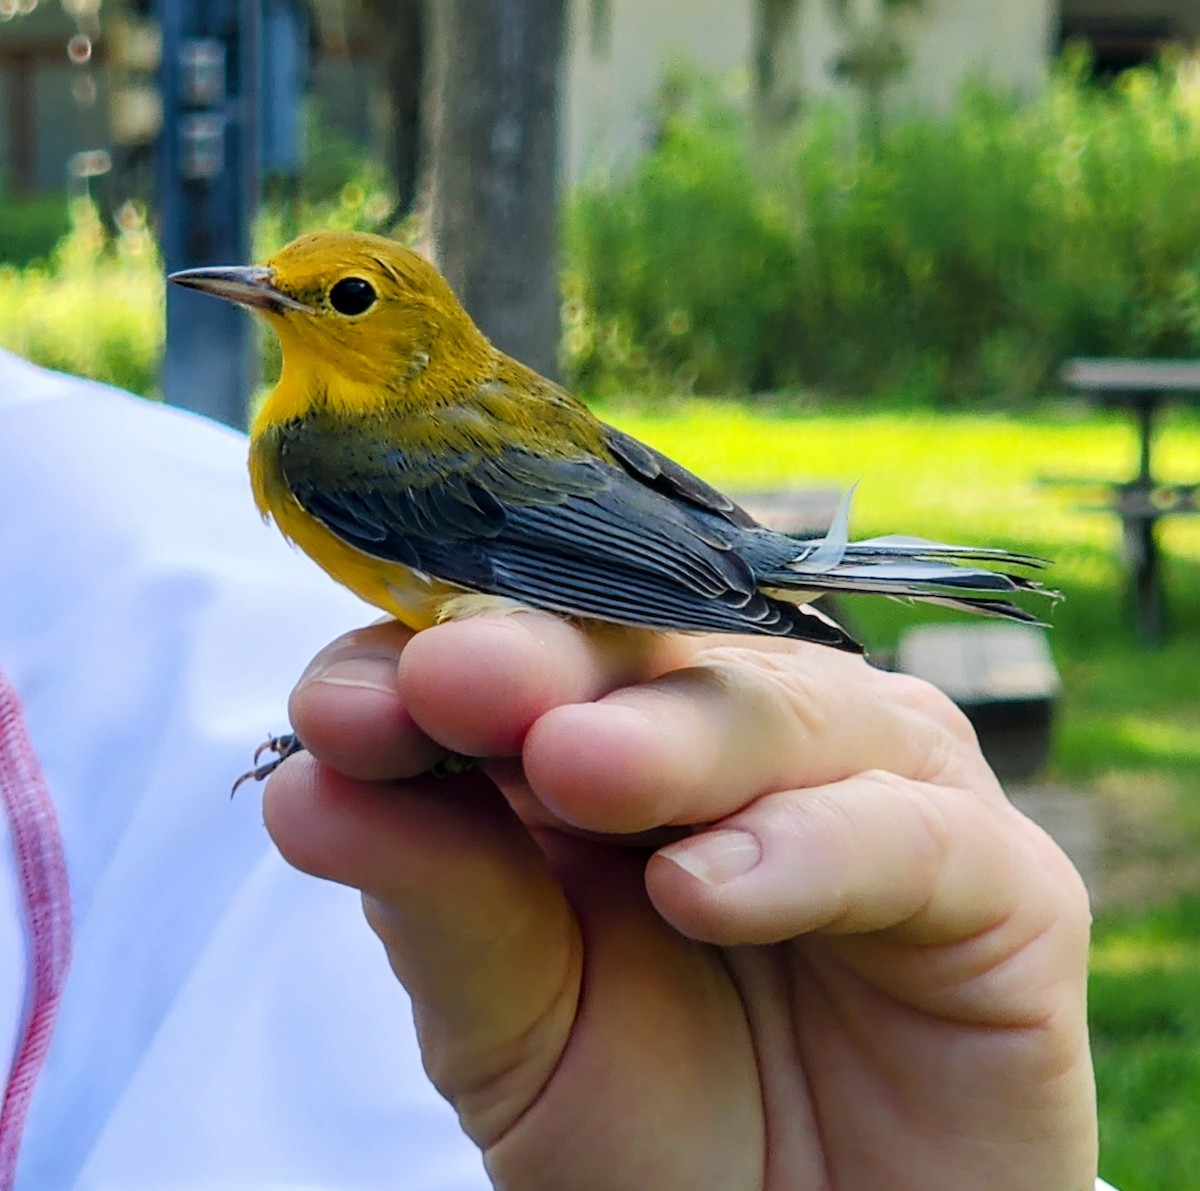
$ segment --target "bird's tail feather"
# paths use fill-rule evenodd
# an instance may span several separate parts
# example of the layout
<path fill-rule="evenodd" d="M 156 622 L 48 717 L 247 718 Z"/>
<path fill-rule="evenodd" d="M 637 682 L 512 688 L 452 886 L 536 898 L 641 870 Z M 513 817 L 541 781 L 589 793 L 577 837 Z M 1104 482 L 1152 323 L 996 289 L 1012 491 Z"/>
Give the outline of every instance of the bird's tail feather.
<path fill-rule="evenodd" d="M 1042 568 L 1047 561 L 1032 556 L 1000 549 L 954 545 L 894 534 L 853 543 L 848 540 L 848 513 L 852 488 L 843 500 L 825 537 L 797 542 L 799 554 L 772 575 L 764 577 L 764 586 L 823 594 L 829 592 L 882 594 L 901 600 L 929 602 L 979 614 L 1039 624 L 1041 619 L 1004 597 L 1016 593 L 1032 593 L 1056 601 L 1060 594 L 1025 576 L 994 567 Z"/>

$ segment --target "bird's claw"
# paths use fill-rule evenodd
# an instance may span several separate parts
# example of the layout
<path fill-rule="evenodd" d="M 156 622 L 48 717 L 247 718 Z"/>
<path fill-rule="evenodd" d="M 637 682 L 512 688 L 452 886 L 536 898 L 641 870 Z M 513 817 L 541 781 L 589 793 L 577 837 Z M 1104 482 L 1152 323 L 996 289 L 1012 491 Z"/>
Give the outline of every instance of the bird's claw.
<path fill-rule="evenodd" d="M 305 746 L 295 734 L 290 733 L 277 736 L 271 736 L 256 749 L 253 756 L 255 767 L 239 776 L 233 785 L 230 796 L 231 800 L 242 784 L 249 780 L 260 782 L 269 777 L 288 757 L 305 750 Z M 269 761 L 260 763 L 260 759 L 265 752 L 274 754 Z"/>
<path fill-rule="evenodd" d="M 253 753 L 254 768 L 240 775 L 233 784 L 230 797 L 234 796 L 242 784 L 251 780 L 258 782 L 264 781 L 289 757 L 305 750 L 305 746 L 294 733 L 268 737 Z M 447 777 L 470 772 L 481 763 L 479 758 L 451 752 L 430 767 L 430 775 L 437 777 Z M 262 762 L 261 758 L 268 753 L 273 754 L 269 760 Z"/>

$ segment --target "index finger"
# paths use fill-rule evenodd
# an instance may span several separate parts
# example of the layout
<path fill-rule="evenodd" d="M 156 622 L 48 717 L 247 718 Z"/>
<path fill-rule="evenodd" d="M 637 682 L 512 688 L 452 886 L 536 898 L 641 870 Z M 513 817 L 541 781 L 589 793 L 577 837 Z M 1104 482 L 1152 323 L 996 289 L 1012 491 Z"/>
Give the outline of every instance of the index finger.
<path fill-rule="evenodd" d="M 339 637 L 316 657 L 299 682 L 289 704 L 293 726 L 313 755 L 343 774 L 369 781 L 407 777 L 426 770 L 448 749 L 473 757 L 518 756 L 530 725 L 554 706 L 592 701 L 624 685 L 647 679 L 688 661 L 709 640 L 597 625 L 585 627 L 545 613 L 524 613 L 451 622 L 416 634 L 392 621 Z"/>
<path fill-rule="evenodd" d="M 727 644 L 699 652 L 690 666 L 614 692 L 592 703 L 557 707 L 540 718 L 529 734 L 523 756 L 525 773 L 534 794 L 566 823 L 595 832 L 635 833 L 666 825 L 682 826 L 710 822 L 736 812 L 757 797 L 783 789 L 830 784 L 871 769 L 919 781 L 942 781 L 1000 792 L 964 718 L 942 694 L 915 679 L 878 672 L 861 661 L 820 646 L 792 643 L 786 652 Z"/>

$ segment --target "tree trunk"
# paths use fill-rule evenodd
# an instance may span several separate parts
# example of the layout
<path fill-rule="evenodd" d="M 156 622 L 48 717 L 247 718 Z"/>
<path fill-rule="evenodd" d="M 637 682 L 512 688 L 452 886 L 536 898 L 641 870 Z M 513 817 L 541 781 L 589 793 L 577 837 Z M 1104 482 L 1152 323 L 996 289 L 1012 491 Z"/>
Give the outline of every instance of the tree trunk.
<path fill-rule="evenodd" d="M 556 374 L 559 319 L 557 236 L 558 105 L 566 0 L 429 0 L 425 13 L 432 51 L 425 104 L 432 231 L 438 263 L 481 328 L 497 346 L 546 375 Z"/>
<path fill-rule="evenodd" d="M 426 32 L 422 0 L 364 0 L 363 6 L 369 19 L 372 36 L 377 39 L 391 119 L 391 132 L 388 148 L 388 163 L 396 194 L 396 204 L 389 221 L 396 222 L 411 212 L 416 204 L 422 150 L 421 109 Z"/>
<path fill-rule="evenodd" d="M 754 111 L 759 128 L 768 130 L 785 123 L 797 115 L 801 100 L 801 85 L 796 27 L 800 8 L 800 0 L 755 0 L 754 9 L 752 72 Z"/>

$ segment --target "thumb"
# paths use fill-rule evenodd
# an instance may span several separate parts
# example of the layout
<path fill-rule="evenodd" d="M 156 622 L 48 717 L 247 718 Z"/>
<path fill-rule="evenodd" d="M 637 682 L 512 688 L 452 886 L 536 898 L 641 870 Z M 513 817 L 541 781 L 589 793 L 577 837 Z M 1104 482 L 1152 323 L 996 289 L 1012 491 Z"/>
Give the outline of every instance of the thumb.
<path fill-rule="evenodd" d="M 505 1133 L 534 1101 L 561 1057 L 575 1018 L 582 968 L 579 926 L 540 849 L 491 783 L 479 773 L 392 783 L 357 783 L 301 754 L 284 765 L 269 782 L 264 799 L 265 824 L 284 857 L 301 871 L 361 889 L 368 921 L 385 946 L 393 970 L 410 995 L 426 1068 L 435 1085 L 454 1105 L 468 1134 L 483 1148 Z"/>

